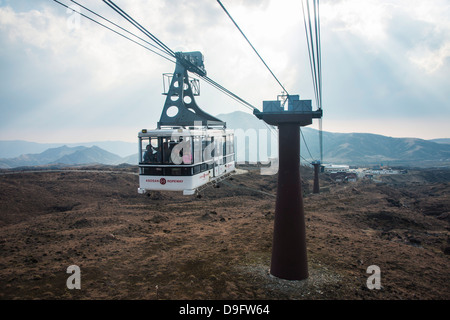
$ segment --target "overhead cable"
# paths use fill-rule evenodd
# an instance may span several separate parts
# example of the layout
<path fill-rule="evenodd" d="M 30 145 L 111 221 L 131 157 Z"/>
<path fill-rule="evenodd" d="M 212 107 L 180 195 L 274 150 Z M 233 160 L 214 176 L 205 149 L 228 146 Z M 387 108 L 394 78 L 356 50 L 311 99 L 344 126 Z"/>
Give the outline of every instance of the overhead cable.
<path fill-rule="evenodd" d="M 96 16 L 104 20 L 118 28 L 124 31 L 142 41 L 160 51 L 164 54 L 168 54 L 166 52 L 159 47 L 138 36 L 135 34 L 122 27 L 110 20 L 97 13 L 82 5 L 76 1 L 72 0 L 69 0 L 74 3 L 80 7 L 91 13 Z"/>
<path fill-rule="evenodd" d="M 176 58 L 176 55 L 171 49 L 155 36 L 146 29 L 112 1 L 110 0 L 103 0 L 105 3 L 125 19 L 146 35 L 158 45 L 166 52 Z M 198 75 L 208 83 L 216 88 L 252 110 L 256 108 L 246 101 L 227 89 L 205 75 L 197 73 Z M 184 61 L 184 62 L 191 65 L 194 69 L 198 68 L 192 64 L 189 60 Z"/>
<path fill-rule="evenodd" d="M 86 15 L 76 10 L 57 0 L 52 0 L 55 2 L 71 10 L 75 13 L 77 13 L 84 17 L 101 26 L 121 36 L 126 39 L 131 41 L 136 44 L 152 52 L 165 59 L 169 61 L 174 62 L 174 61 L 167 57 L 153 50 L 123 34 L 117 31 Z"/>
<path fill-rule="evenodd" d="M 320 21 L 319 0 L 312 0 L 312 11 L 310 8 L 309 0 L 302 0 L 302 7 L 305 31 L 309 57 L 313 86 L 317 108 L 321 110 L 322 108 L 322 75 L 321 52 L 320 25 Z M 322 118 L 319 118 L 319 133 L 320 155 L 321 163 L 323 160 L 323 143 L 322 122 Z M 312 21 L 313 19 L 314 27 L 312 25 Z M 312 14 L 314 18 L 310 18 Z"/>
<path fill-rule="evenodd" d="M 132 18 L 112 1 L 103 0 L 108 6 L 152 40 L 156 44 L 153 44 L 145 40 L 108 19 L 73 0 L 69 0 L 98 17 L 133 36 L 151 46 L 161 51 L 161 53 L 155 51 L 123 34 L 88 16 L 76 10 L 57 0 L 52 0 L 55 2 L 63 6 L 101 26 L 146 49 L 171 62 L 176 64 L 176 61 L 170 58 L 177 58 L 174 52 L 160 40 Z M 249 103 L 207 76 L 205 76 L 198 74 L 204 81 L 215 88 L 251 110 L 257 109 L 253 105 Z M 190 61 L 186 60 L 185 62 L 195 67 Z"/>
<path fill-rule="evenodd" d="M 287 95 L 288 93 L 288 92 L 275 75 L 254 47 L 240 28 L 221 2 L 222 1 L 218 0 L 217 1 L 227 15 L 239 31 L 251 47 L 260 59 L 271 74 L 282 88 Z"/>
<path fill-rule="evenodd" d="M 103 2 L 132 24 L 138 29 L 145 34 L 156 43 L 165 51 L 170 55 L 174 57 L 175 57 L 175 53 L 168 47 L 155 36 L 151 33 L 145 28 L 137 22 L 130 16 L 118 6 L 113 2 L 110 0 L 103 0 Z"/>
<path fill-rule="evenodd" d="M 314 159 L 312 156 L 308 146 L 304 137 L 303 132 L 300 127 L 300 133 L 304 142 L 305 145 L 310 156 L 313 161 Z"/>

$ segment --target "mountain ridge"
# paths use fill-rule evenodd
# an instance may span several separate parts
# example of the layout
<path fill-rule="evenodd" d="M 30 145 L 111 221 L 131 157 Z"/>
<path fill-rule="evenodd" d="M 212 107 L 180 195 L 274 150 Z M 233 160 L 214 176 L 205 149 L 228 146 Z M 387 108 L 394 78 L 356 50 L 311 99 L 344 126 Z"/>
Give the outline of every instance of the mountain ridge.
<path fill-rule="evenodd" d="M 118 155 L 122 157 L 126 157 L 132 154 L 136 153 L 137 145 L 136 147 L 137 142 L 115 141 L 98 141 L 90 142 L 68 143 L 43 143 L 20 140 L 0 140 L 0 159 L 6 159 L 18 157 L 24 154 L 37 154 L 45 151 L 48 149 L 62 147 L 62 146 L 73 147 L 81 146 L 88 147 L 97 146 L 107 151 Z"/>
<path fill-rule="evenodd" d="M 411 137 L 400 138 L 392 137 L 371 133 L 339 133 L 323 131 L 323 162 L 364 166 L 382 165 L 411 166 L 423 167 L 434 166 L 450 166 L 450 145 L 446 144 L 450 139 L 436 139 L 440 142 Z M 319 130 L 309 127 L 302 127 L 301 150 L 302 162 L 311 162 L 320 159 Z M 231 129 L 236 129 L 241 128 L 240 124 L 246 123 L 246 128 L 264 129 L 268 130 L 268 126 L 262 121 L 250 114 L 243 112 L 238 111 L 228 114 L 220 114 L 215 116 L 223 121 L 227 122 L 227 127 Z"/>
<path fill-rule="evenodd" d="M 98 163 L 110 165 L 120 164 L 122 159 L 122 158 L 117 155 L 109 152 L 102 149 L 97 146 L 93 146 L 89 148 L 85 147 L 72 153 L 65 155 L 55 161 L 54 161 L 49 164 L 83 164 Z"/>
<path fill-rule="evenodd" d="M 381 165 L 429 167 L 434 166 L 450 166 L 450 139 L 445 138 L 429 140 L 417 138 L 398 138 L 370 133 L 339 133 L 323 131 L 323 162 L 364 166 Z M 88 164 L 98 163 L 112 165 L 124 163 L 137 165 L 138 159 L 136 143 L 120 141 L 104 141 L 97 144 L 95 142 L 76 144 L 55 144 L 60 146 L 47 148 L 39 153 L 24 153 L 11 158 L 0 157 L 0 168 L 14 168 L 24 166 L 40 166 L 52 164 Z M 270 128 L 264 122 L 258 119 L 251 114 L 239 111 L 226 114 L 220 114 L 216 117 L 227 123 L 227 128 L 234 129 L 236 134 L 248 134 L 254 132 L 257 136 Z M 317 129 L 302 126 L 301 150 L 302 162 L 309 162 L 320 159 L 319 133 Z M 36 150 L 38 143 L 17 140 L 15 141 L 0 141 L 1 154 L 11 154 L 20 150 Z M 248 144 L 253 143 L 249 141 L 243 150 L 238 149 L 237 162 L 241 161 L 250 154 Z M 277 150 L 277 140 L 274 145 L 270 146 L 270 150 Z M 265 161 L 269 155 L 265 155 L 260 161 Z M 9 147 L 14 150 L 3 150 Z M 106 146 L 107 150 L 100 146 Z M 121 152 L 110 152 L 114 150 Z"/>

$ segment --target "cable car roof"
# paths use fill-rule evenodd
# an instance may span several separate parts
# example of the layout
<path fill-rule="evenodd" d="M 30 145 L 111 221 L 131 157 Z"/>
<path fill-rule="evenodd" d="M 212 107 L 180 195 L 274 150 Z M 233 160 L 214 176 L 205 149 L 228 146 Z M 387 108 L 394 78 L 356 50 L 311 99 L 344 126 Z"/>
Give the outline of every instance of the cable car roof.
<path fill-rule="evenodd" d="M 196 129 L 174 128 L 169 128 L 165 129 L 156 129 L 150 130 L 144 129 L 138 133 L 138 137 L 150 137 L 185 136 L 211 136 L 227 134 L 232 134 L 234 131 L 230 129 L 217 129 L 213 128 L 203 129 Z"/>

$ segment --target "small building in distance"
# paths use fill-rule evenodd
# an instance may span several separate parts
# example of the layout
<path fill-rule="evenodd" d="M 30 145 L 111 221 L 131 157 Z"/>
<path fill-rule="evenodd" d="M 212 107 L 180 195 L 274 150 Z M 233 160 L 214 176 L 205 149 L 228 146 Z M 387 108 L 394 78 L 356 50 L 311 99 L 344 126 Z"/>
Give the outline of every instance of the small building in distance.
<path fill-rule="evenodd" d="M 349 165 L 340 165 L 326 164 L 322 167 L 324 168 L 324 172 L 331 173 L 344 172 L 348 172 L 350 169 Z"/>
<path fill-rule="evenodd" d="M 357 174 L 352 172 L 331 172 L 330 175 L 331 179 L 336 182 L 356 182 L 357 178 Z"/>

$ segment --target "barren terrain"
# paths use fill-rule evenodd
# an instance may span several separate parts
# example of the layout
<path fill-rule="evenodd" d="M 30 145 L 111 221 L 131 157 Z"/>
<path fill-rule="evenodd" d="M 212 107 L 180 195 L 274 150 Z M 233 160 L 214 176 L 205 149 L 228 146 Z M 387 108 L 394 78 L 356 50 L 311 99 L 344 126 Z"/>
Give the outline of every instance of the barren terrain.
<path fill-rule="evenodd" d="M 321 194 L 312 194 L 312 169 L 302 168 L 309 269 L 310 277 L 303 281 L 285 281 L 269 275 L 277 176 L 261 176 L 257 168 L 241 167 L 247 171 L 204 191 L 200 198 L 174 193 L 155 192 L 150 195 L 137 195 L 138 180 L 136 167 L 108 167 L 100 166 L 67 171 L 44 171 L 0 174 L 0 299 L 152 299 L 380 299 L 384 300 L 399 299 L 450 299 L 450 170 L 411 170 L 405 175 L 384 176 L 381 183 L 363 179 L 352 183 L 336 183 L 321 173 Z M 67 269 L 72 264 L 81 268 L 81 290 L 70 290 L 66 287 Z M 366 268 L 376 264 L 381 270 L 381 290 L 368 290 Z"/>

